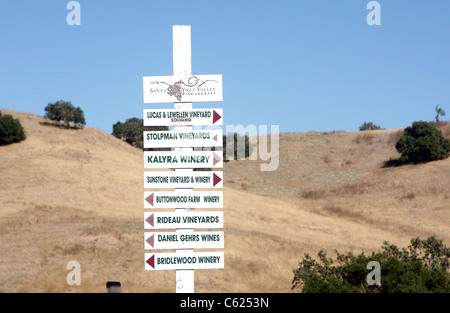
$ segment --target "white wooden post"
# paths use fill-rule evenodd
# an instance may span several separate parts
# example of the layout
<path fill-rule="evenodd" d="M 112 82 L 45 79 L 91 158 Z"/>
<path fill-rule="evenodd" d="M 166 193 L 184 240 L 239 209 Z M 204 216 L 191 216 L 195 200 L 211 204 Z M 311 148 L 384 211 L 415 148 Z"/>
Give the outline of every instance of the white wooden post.
<path fill-rule="evenodd" d="M 188 76 L 192 74 L 191 63 L 191 29 L 190 25 L 173 25 L 173 76 Z M 194 293 L 194 270 L 176 270 L 176 293 Z M 192 109 L 192 102 L 181 102 L 173 104 L 175 109 Z M 175 148 L 175 150 L 188 151 L 192 151 L 194 148 Z M 181 253 L 193 251 L 193 249 L 187 249 L 183 250 L 177 250 L 176 253 Z M 193 209 L 177 209 L 177 211 L 190 211 Z M 175 171 L 193 171 L 193 169 L 189 169 L 177 170 Z M 192 231 L 194 230 L 175 230 L 178 232 Z M 178 126 L 174 126 L 175 131 Z M 192 125 L 188 128 L 192 129 Z"/>

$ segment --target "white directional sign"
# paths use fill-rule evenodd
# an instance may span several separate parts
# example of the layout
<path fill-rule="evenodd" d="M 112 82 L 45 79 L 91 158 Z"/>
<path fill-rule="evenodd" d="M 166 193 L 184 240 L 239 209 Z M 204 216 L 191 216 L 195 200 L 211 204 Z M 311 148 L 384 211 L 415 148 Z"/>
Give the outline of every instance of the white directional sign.
<path fill-rule="evenodd" d="M 166 270 L 189 269 L 224 269 L 224 252 L 220 251 L 221 252 L 187 252 L 179 253 L 175 252 L 171 253 L 145 253 L 145 270 Z"/>
<path fill-rule="evenodd" d="M 188 130 L 179 129 L 171 131 L 143 131 L 144 148 L 156 148 L 179 147 L 223 147 L 223 134 L 221 129 L 207 130 Z"/>
<path fill-rule="evenodd" d="M 144 249 L 171 249 L 175 250 L 178 249 L 220 249 L 224 248 L 224 231 L 204 232 L 182 231 L 175 232 L 145 232 L 145 236 Z"/>
<path fill-rule="evenodd" d="M 210 126 L 223 125 L 223 109 L 193 109 L 193 102 L 208 101 L 223 101 L 222 75 L 193 75 L 191 65 L 191 34 L 189 25 L 173 25 L 173 76 L 143 76 L 143 103 L 173 103 L 173 109 L 143 109 L 143 126 L 173 126 L 172 130 L 143 132 L 143 145 L 145 149 L 166 148 L 173 151 L 144 151 L 144 168 L 157 171 L 144 171 L 144 189 L 154 189 L 158 191 L 144 191 L 144 209 L 163 209 L 156 212 L 144 212 L 144 229 L 153 231 L 145 233 L 144 248 L 148 250 L 170 249 L 177 251 L 173 253 L 145 253 L 145 270 L 176 270 L 176 292 L 194 293 L 194 269 L 224 269 L 224 252 L 194 252 L 194 249 L 224 249 L 224 231 L 211 231 L 224 228 L 224 218 L 223 211 L 198 211 L 194 209 L 214 209 L 223 208 L 223 191 L 216 191 L 215 188 L 223 188 L 223 171 L 198 171 L 194 169 L 212 169 L 223 168 L 223 152 L 216 147 L 223 147 L 223 131 L 217 127 L 208 127 L 212 129 L 193 130 L 194 126 Z M 175 191 L 164 191 L 160 189 L 175 189 Z M 163 169 L 177 169 L 174 171 L 163 171 Z M 207 231 L 193 231 L 199 229 Z M 205 188 L 200 191 L 196 188 Z"/>
<path fill-rule="evenodd" d="M 144 212 L 144 229 L 152 230 L 153 229 L 179 229 L 185 228 L 191 229 L 195 228 L 202 229 L 218 229 L 223 228 L 223 211 L 190 211 L 188 212 Z"/>
<path fill-rule="evenodd" d="M 178 171 L 144 171 L 144 188 L 148 189 L 161 188 L 223 188 L 223 171 L 190 171 L 180 170 Z"/>
<path fill-rule="evenodd" d="M 174 191 L 148 191 L 144 192 L 144 208 L 149 209 L 183 208 L 223 208 L 223 191 L 203 191 L 181 190 Z"/>
<path fill-rule="evenodd" d="M 143 114 L 143 120 L 144 126 L 180 126 L 189 125 L 200 126 L 223 125 L 223 109 L 214 108 L 216 109 L 144 109 Z"/>
<path fill-rule="evenodd" d="M 144 151 L 144 168 L 149 169 L 178 168 L 222 168 L 223 166 L 222 151 L 213 152 L 215 151 Z"/>
<path fill-rule="evenodd" d="M 192 102 L 211 101 L 223 101 L 222 79 L 222 75 L 190 75 L 188 76 L 143 76 L 143 97 L 144 103 Z"/>

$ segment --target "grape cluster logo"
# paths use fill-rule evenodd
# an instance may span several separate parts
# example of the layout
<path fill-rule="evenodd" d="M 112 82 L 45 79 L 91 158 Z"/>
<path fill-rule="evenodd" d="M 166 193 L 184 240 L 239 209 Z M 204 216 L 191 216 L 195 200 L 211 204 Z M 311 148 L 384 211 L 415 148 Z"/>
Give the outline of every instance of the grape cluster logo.
<path fill-rule="evenodd" d="M 178 102 L 182 101 L 183 96 L 190 95 L 210 95 L 215 94 L 216 88 L 211 85 L 219 82 L 215 80 L 202 80 L 195 76 L 191 76 L 185 83 L 182 79 L 178 81 L 173 84 L 163 81 L 158 81 L 150 82 L 150 84 L 163 84 L 168 85 L 166 89 L 158 90 L 160 91 L 165 91 L 168 95 L 176 98 Z M 151 91 L 155 92 L 159 89 L 154 89 Z"/>

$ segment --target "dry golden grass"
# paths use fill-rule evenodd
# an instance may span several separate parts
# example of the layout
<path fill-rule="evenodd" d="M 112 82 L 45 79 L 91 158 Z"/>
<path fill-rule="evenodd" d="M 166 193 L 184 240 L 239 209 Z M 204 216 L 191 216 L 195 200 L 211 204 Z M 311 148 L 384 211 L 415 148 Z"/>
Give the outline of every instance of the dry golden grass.
<path fill-rule="evenodd" d="M 224 164 L 225 270 L 199 270 L 195 272 L 195 292 L 290 292 L 292 272 L 305 253 L 315 255 L 322 248 L 332 255 L 335 250 L 360 252 L 377 250 L 385 240 L 400 246 L 406 246 L 411 238 L 435 235 L 449 245 L 450 199 L 450 159 L 424 164 L 385 168 L 383 163 L 398 156 L 393 146 L 401 130 L 378 130 L 366 135 L 356 132 L 317 132 L 280 134 L 280 166 L 276 172 L 259 172 L 260 161 L 231 161 Z M 143 152 L 99 130 L 89 128 L 68 130 L 43 124 L 43 117 L 1 109 L 3 114 L 12 114 L 20 120 L 27 133 L 27 141 L 0 148 L 0 292 L 105 292 L 106 281 L 122 281 L 122 292 L 175 292 L 175 271 L 144 272 L 143 185 Z M 67 262 L 77 260 L 81 267 L 81 286 L 69 286 L 66 282 Z M 445 135 L 450 133 L 449 124 L 440 124 Z"/>

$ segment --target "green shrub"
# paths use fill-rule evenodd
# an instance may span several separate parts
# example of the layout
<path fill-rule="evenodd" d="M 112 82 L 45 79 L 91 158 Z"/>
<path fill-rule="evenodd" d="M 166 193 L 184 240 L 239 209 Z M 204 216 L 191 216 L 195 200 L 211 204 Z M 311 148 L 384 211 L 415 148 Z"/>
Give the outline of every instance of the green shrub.
<path fill-rule="evenodd" d="M 359 128 L 360 131 L 373 130 L 377 130 L 381 129 L 381 127 L 372 123 L 373 122 L 364 122 Z"/>
<path fill-rule="evenodd" d="M 5 145 L 10 144 L 15 142 L 19 142 L 26 139 L 25 132 L 19 120 L 14 118 L 10 115 L 3 115 L 0 111 L 0 145 Z"/>
<path fill-rule="evenodd" d="M 45 109 L 46 113 L 45 117 L 46 117 L 52 120 L 60 121 L 64 121 L 68 129 L 70 126 L 70 122 L 73 122 L 75 125 L 83 127 L 86 124 L 84 114 L 80 107 L 75 108 L 71 103 L 61 100 L 54 103 L 49 103 Z"/>
<path fill-rule="evenodd" d="M 403 163 L 412 162 L 424 162 L 438 160 L 446 158 L 449 156 L 450 146 L 450 140 L 443 137 L 442 132 L 436 128 L 436 127 L 433 123 L 418 121 L 420 122 L 415 122 L 404 130 L 404 134 L 397 142 L 395 146 L 398 152 L 402 154 L 398 161 Z"/>
<path fill-rule="evenodd" d="M 223 159 L 226 160 L 232 159 L 233 160 L 238 160 L 248 158 L 252 149 L 253 149 L 253 145 L 250 144 L 250 140 L 248 135 L 242 136 L 237 133 L 228 133 L 227 135 L 223 135 Z M 230 149 L 233 148 L 233 151 L 229 151 L 227 154 L 227 145 Z"/>
<path fill-rule="evenodd" d="M 128 119 L 123 123 L 119 122 L 113 125 L 113 130 L 112 134 L 116 137 L 124 140 L 131 145 L 135 146 L 139 148 L 143 149 L 143 131 L 167 131 L 169 127 L 165 126 L 143 126 L 143 120 L 136 117 Z M 151 150 L 168 150 L 163 148 L 156 148 L 154 149 L 148 149 Z"/>
<path fill-rule="evenodd" d="M 318 253 L 319 261 L 314 260 L 306 253 L 298 268 L 293 271 L 294 277 L 292 284 L 292 289 L 300 289 L 305 293 L 404 293 L 408 292 L 421 293 L 425 292 L 442 293 L 450 293 L 450 275 L 449 271 L 450 249 L 439 240 L 434 237 L 430 237 L 424 241 L 418 238 L 412 239 L 408 249 L 400 249 L 394 245 L 389 245 L 386 241 L 382 247 L 382 251 L 368 256 L 363 253 L 356 256 L 350 252 L 345 255 L 337 253 L 337 266 L 332 265 L 336 262 L 322 251 Z M 372 261 L 380 263 L 380 285 L 369 286 L 366 279 L 370 272 L 367 268 L 367 264 Z"/>

